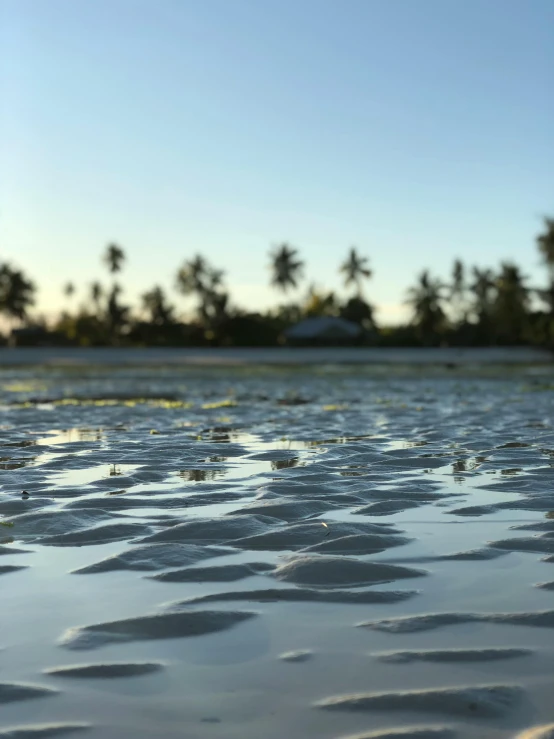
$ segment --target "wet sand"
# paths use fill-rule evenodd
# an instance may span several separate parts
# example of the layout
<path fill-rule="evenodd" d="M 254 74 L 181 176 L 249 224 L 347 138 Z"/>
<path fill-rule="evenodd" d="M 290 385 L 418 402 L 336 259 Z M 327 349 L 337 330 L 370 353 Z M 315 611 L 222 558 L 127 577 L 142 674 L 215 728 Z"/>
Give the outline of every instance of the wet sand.
<path fill-rule="evenodd" d="M 96 739 L 197 738 L 248 739 L 447 738 L 552 739 L 554 732 L 554 376 L 549 366 L 479 372 L 393 372 L 376 375 L 354 370 L 163 367 L 3 368 L 0 374 L 0 586 L 0 738 L 23 739 L 81 735 Z"/>

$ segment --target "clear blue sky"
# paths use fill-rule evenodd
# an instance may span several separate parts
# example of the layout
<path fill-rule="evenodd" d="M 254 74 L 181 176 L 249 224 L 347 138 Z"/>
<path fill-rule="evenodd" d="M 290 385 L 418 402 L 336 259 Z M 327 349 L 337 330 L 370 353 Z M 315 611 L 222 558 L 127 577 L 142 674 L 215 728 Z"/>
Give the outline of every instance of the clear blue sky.
<path fill-rule="evenodd" d="M 502 258 L 518 260 L 534 282 L 543 279 L 534 243 L 542 214 L 554 212 L 554 2 L 550 0 L 0 0 L 0 254 L 25 268 L 40 283 L 40 308 L 49 312 L 62 305 L 61 286 L 70 278 L 80 288 L 103 274 L 99 256 L 109 240 L 123 244 L 130 258 L 124 276 L 128 297 L 134 297 L 156 282 L 170 288 L 175 267 L 198 251 L 226 270 L 235 301 L 254 308 L 276 303 L 278 296 L 267 286 L 269 245 L 287 239 L 300 248 L 310 280 L 330 288 L 340 288 L 336 267 L 352 243 L 369 256 L 375 273 L 367 294 L 380 308 L 380 321 L 398 319 L 405 290 L 424 266 L 446 277 L 454 257 L 494 267 Z"/>

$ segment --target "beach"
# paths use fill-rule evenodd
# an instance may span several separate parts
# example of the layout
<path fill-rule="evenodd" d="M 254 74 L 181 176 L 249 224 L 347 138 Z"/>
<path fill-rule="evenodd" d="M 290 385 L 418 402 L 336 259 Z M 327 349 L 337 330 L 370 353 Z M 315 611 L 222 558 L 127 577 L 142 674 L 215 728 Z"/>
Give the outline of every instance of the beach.
<path fill-rule="evenodd" d="M 554 426 L 554 374 L 548 354 L 529 350 L 174 350 L 20 350 L 0 352 L 0 593 L 0 736 L 21 739 L 81 735 L 96 739 L 212 739 L 340 739 L 368 737 L 416 739 L 543 739 L 554 736 Z"/>

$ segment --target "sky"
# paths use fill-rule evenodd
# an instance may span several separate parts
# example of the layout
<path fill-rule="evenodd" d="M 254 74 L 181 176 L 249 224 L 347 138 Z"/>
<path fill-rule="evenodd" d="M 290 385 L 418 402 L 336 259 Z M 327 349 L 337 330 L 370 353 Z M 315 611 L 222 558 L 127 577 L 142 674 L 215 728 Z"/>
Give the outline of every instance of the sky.
<path fill-rule="evenodd" d="M 234 303 L 258 310 L 285 301 L 269 284 L 268 252 L 272 245 L 289 240 L 307 263 L 303 291 L 310 284 L 344 293 L 337 267 L 353 244 L 369 258 L 374 274 L 366 289 L 381 324 L 403 321 L 405 291 L 424 267 L 446 279 L 455 258 L 493 268 L 502 260 L 517 260 L 534 285 L 544 279 L 534 241 L 544 215 L 554 212 L 554 2 L 547 0 L 0 0 L 0 256 L 23 268 L 39 284 L 38 309 L 50 315 L 65 303 L 61 288 L 69 279 L 77 286 L 77 304 L 94 279 L 107 279 L 100 257 L 108 241 L 123 245 L 129 260 L 121 277 L 130 300 L 157 283 L 171 291 L 177 266 L 199 251 L 225 272 Z"/>

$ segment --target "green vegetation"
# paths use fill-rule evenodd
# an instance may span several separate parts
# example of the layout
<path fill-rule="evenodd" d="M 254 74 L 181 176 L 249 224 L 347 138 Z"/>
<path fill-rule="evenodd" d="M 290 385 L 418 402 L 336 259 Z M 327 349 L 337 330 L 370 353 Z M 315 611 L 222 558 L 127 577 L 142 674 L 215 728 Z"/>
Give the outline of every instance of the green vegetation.
<path fill-rule="evenodd" d="M 246 311 L 232 302 L 225 281 L 225 274 L 199 254 L 184 262 L 175 274 L 175 291 L 181 296 L 195 299 L 194 313 L 185 321 L 178 316 L 178 310 L 161 286 L 155 285 L 142 295 L 138 307 L 125 304 L 123 287 L 116 277 L 125 270 L 126 254 L 122 247 L 111 242 L 101 258 L 110 278 L 109 284 L 93 283 L 81 293 L 71 281 L 63 287 L 66 307 L 51 324 L 32 315 L 37 286 L 22 271 L 7 263 L 0 263 L 0 311 L 8 330 L 1 342 L 22 345 L 114 346 L 271 346 L 283 343 L 283 331 L 303 318 L 319 316 L 338 316 L 359 324 L 365 330 L 358 343 L 382 346 L 489 346 L 531 345 L 554 348 L 554 219 L 545 217 L 542 232 L 535 238 L 538 250 L 547 272 L 547 288 L 532 287 L 516 263 L 504 262 L 494 269 L 464 264 L 459 258 L 454 262 L 449 280 L 444 282 L 424 269 L 407 292 L 406 303 L 411 308 L 411 319 L 406 325 L 390 327 L 376 325 L 373 306 L 367 297 L 365 284 L 374 276 L 368 260 L 353 246 L 338 269 L 350 296 L 344 299 L 310 284 L 301 299 L 285 302 L 264 313 Z M 281 243 L 270 251 L 270 284 L 284 295 L 301 285 L 307 268 L 297 248 L 288 243 Z"/>

